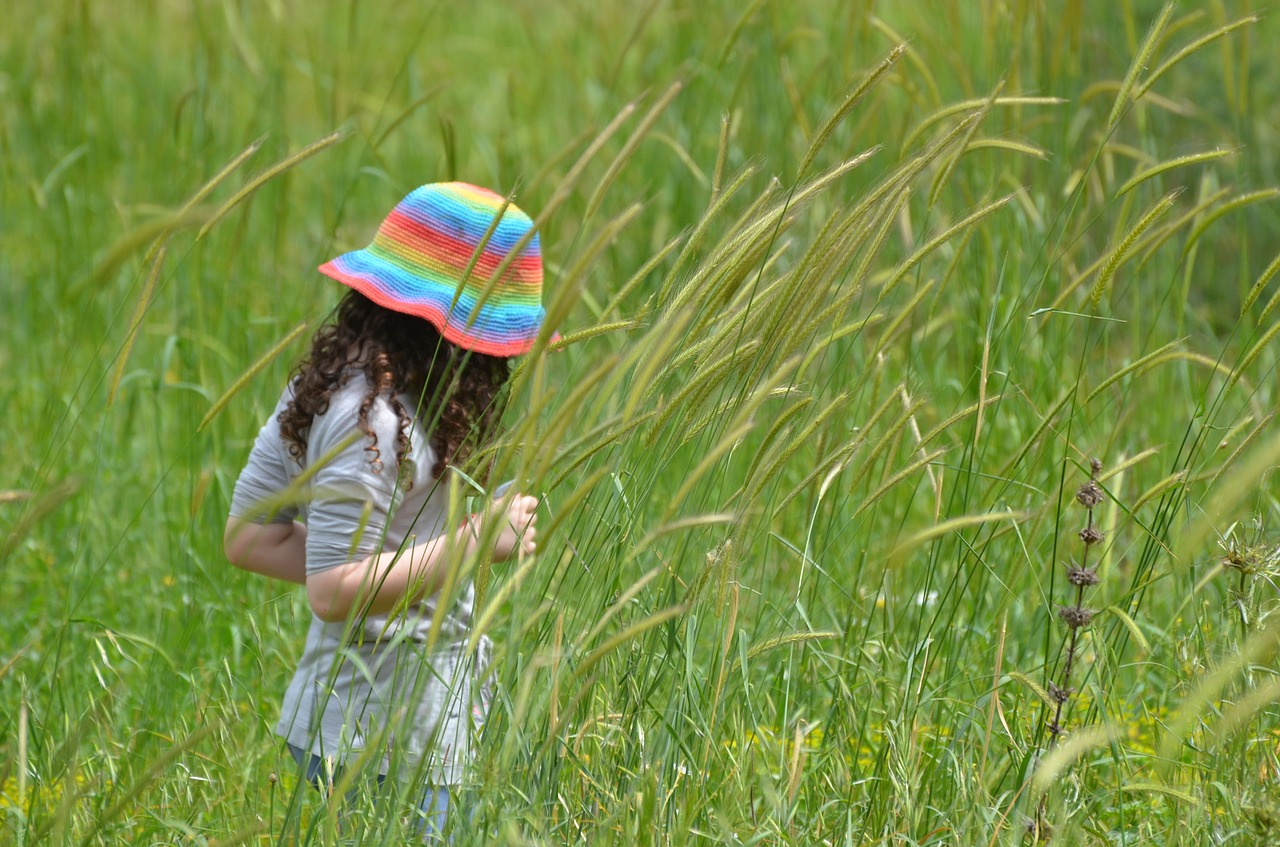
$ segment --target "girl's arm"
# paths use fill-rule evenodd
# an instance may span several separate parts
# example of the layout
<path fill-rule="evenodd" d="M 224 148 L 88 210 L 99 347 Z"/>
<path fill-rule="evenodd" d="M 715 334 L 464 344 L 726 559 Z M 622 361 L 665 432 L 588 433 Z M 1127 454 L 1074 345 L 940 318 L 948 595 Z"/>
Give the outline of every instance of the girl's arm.
<path fill-rule="evenodd" d="M 293 520 L 299 510 L 295 503 L 270 505 L 280 493 L 287 490 L 292 480 L 292 466 L 281 437 L 278 418 L 292 397 L 292 389 L 287 387 L 255 439 L 250 455 L 235 484 L 224 534 L 224 552 L 228 560 L 237 567 L 265 576 L 304 585 L 307 527 Z"/>
<path fill-rule="evenodd" d="M 463 546 L 463 556 L 476 553 L 477 539 L 483 535 L 483 523 L 492 520 L 504 521 L 491 553 L 495 561 L 505 560 L 518 551 L 527 554 L 536 554 L 536 511 L 539 500 L 530 496 L 516 495 L 508 500 L 494 503 L 487 512 L 470 520 L 461 529 L 416 544 L 403 551 L 382 552 L 306 576 L 308 600 L 316 616 L 327 622 L 343 622 L 354 612 L 361 615 L 389 613 L 407 594 L 411 603 L 438 590 L 444 579 L 449 551 Z"/>
<path fill-rule="evenodd" d="M 224 534 L 224 551 L 228 560 L 237 567 L 262 575 L 298 584 L 306 584 L 305 557 L 307 530 L 305 525 L 298 522 L 261 524 L 233 516 L 228 519 Z"/>

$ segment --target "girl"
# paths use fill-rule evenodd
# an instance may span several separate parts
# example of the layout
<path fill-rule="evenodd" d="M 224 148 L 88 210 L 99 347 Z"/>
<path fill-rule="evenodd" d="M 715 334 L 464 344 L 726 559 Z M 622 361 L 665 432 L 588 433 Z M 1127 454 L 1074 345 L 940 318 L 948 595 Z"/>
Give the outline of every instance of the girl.
<path fill-rule="evenodd" d="M 428 184 L 410 193 L 381 224 L 372 244 L 323 264 L 320 271 L 350 287 L 331 324 L 317 331 L 310 350 L 259 434 L 235 488 L 224 540 L 226 555 L 239 568 L 304 585 L 313 615 L 298 668 L 287 690 L 277 730 L 314 785 L 331 789 L 336 769 L 359 760 L 377 764 L 379 779 L 411 776 L 424 782 L 419 830 L 436 834 L 468 758 L 476 721 L 484 720 L 485 694 L 480 683 L 491 647 L 485 637 L 474 652 L 466 650 L 474 594 L 469 584 L 441 602 L 440 591 L 464 557 L 490 556 L 495 560 L 536 552 L 536 498 L 508 493 L 459 527 L 446 526 L 445 473 L 496 434 L 511 357 L 532 349 L 543 321 L 540 246 L 529 217 L 494 192 L 462 183 Z"/>

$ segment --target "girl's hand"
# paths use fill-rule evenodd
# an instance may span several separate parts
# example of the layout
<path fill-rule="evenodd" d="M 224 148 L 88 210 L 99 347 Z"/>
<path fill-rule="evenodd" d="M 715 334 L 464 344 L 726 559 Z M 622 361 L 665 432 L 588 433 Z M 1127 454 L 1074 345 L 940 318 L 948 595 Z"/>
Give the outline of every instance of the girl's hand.
<path fill-rule="evenodd" d="M 481 517 L 480 521 L 501 521 L 492 552 L 494 561 L 502 561 L 510 558 L 517 553 L 532 555 L 537 552 L 536 535 L 536 513 L 539 503 L 537 498 L 529 495 L 515 494 L 493 503 Z"/>

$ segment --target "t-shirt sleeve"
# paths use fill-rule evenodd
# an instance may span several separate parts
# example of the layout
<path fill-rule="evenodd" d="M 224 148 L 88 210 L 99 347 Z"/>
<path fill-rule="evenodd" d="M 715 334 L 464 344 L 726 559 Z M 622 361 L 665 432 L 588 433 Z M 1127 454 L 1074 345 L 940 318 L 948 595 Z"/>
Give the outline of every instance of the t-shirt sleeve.
<path fill-rule="evenodd" d="M 397 417 L 383 398 L 376 398 L 368 413 L 369 428 L 376 433 L 381 464 L 375 466 L 370 437 L 358 427 L 359 392 L 341 391 L 332 395 L 329 410 L 314 420 L 308 442 L 308 467 L 313 470 L 308 517 L 306 568 L 312 574 L 381 552 L 394 498 L 398 496 L 395 452 L 399 425 Z"/>
<path fill-rule="evenodd" d="M 292 477 L 287 463 L 292 461 L 281 438 L 278 416 L 288 402 L 289 395 L 287 391 L 257 435 L 248 460 L 235 485 L 229 512 L 231 516 L 259 523 L 290 523 L 297 517 L 299 510 L 296 503 L 281 503 L 279 497 L 289 486 Z"/>

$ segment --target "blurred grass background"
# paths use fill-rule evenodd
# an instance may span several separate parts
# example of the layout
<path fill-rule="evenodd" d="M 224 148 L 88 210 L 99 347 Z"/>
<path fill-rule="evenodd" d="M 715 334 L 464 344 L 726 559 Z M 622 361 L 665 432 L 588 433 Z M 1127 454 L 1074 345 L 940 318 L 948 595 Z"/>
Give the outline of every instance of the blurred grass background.
<path fill-rule="evenodd" d="M 416 184 L 457 178 L 512 192 L 530 212 L 557 205 L 542 229 L 550 295 L 567 291 L 565 333 L 630 320 L 528 368 L 509 461 L 545 485 L 558 532 L 528 578 L 497 571 L 490 592 L 510 584 L 493 627 L 504 697 L 476 771 L 476 843 L 970 843 L 1019 840 L 1038 803 L 1030 778 L 1047 746 L 1041 688 L 1061 667 L 1063 560 L 1079 553 L 1071 494 L 1095 454 L 1109 469 L 1100 606 L 1114 606 L 1089 638 L 1068 727 L 1112 727 L 1046 795 L 1060 836 L 1113 844 L 1271 838 L 1280 809 L 1270 623 L 1275 486 L 1265 472 L 1275 440 L 1274 279 L 1250 296 L 1276 255 L 1280 72 L 1267 54 L 1278 35 L 1273 17 L 1240 25 L 1171 66 L 1140 100 L 1112 105 L 1162 6 L 1144 2 L 474 3 L 141 2 L 129 9 L 87 1 L 17 5 L 0 44 L 0 363 L 2 568 L 9 612 L 0 628 L 0 765 L 6 833 L 21 843 L 327 841 L 320 801 L 297 791 L 304 815 L 286 816 L 297 783 L 269 730 L 308 619 L 303 597 L 230 569 L 219 548 L 229 488 L 302 343 L 295 340 L 199 431 L 210 406 L 293 327 L 320 322 L 340 294 L 313 267 L 366 241 L 387 209 Z M 1198 38 L 1263 10 L 1259 3 L 1175 5 L 1138 80 Z M 1003 101 L 853 221 L 865 241 L 838 242 L 832 227 L 998 91 Z M 744 234 L 762 196 L 795 197 L 821 173 L 873 147 L 879 150 L 764 231 Z M 200 225 L 254 175 L 336 131 L 342 138 L 264 183 L 198 238 Z M 811 146 L 847 94 L 900 43 L 906 50 L 817 150 Z M 261 147 L 175 227 L 174 212 L 255 141 Z M 848 307 L 799 335 L 788 311 L 844 294 Z M 914 252 L 969 214 L 1004 196 L 1006 204 L 921 257 Z M 1215 569 L 1233 543 L 1262 563 L 1238 583 Z M 1122 257 L 1118 250 L 1161 196 L 1180 190 L 1167 213 Z M 805 300 L 772 299 L 770 284 L 809 269 Z M 578 157 L 632 103 L 634 109 L 579 173 Z M 1125 185 L 1159 163 L 1216 150 L 1223 153 Z M 624 291 L 623 285 L 682 232 L 687 238 Z M 147 264 L 147 247 L 173 229 L 163 265 Z M 1089 297 L 1110 256 L 1117 266 L 1104 298 Z M 709 215 L 714 197 L 741 173 L 742 187 Z M 588 453 L 595 430 L 622 434 Z M 753 291 L 775 312 L 752 317 Z"/>

